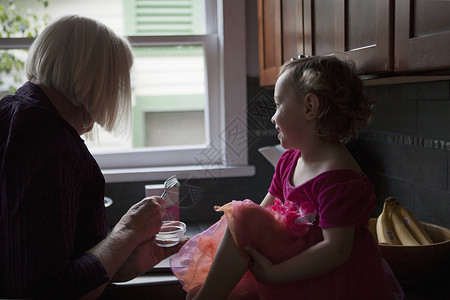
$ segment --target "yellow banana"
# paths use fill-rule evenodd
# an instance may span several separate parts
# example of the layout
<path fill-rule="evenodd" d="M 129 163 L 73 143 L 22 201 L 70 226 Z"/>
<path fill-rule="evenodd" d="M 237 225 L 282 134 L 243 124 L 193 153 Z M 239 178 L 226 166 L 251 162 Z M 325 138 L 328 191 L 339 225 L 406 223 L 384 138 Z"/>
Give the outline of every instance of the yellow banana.
<path fill-rule="evenodd" d="M 391 218 L 390 214 L 391 214 L 390 208 L 391 202 L 386 199 L 383 206 L 383 210 L 377 219 L 376 226 L 376 230 L 378 242 L 381 244 L 396 245 L 400 245 L 400 242 L 395 232 L 391 222 Z"/>
<path fill-rule="evenodd" d="M 400 215 L 399 208 L 398 204 L 393 201 L 390 201 L 389 203 L 391 215 L 392 226 L 398 238 L 401 245 L 416 246 L 420 245 L 420 243 L 416 240 L 407 227 L 402 216 Z"/>
<path fill-rule="evenodd" d="M 429 245 L 433 243 L 433 242 L 425 230 L 422 225 L 406 207 L 403 206 L 396 202 L 396 205 L 399 213 L 404 223 L 414 238 L 422 245 Z"/>

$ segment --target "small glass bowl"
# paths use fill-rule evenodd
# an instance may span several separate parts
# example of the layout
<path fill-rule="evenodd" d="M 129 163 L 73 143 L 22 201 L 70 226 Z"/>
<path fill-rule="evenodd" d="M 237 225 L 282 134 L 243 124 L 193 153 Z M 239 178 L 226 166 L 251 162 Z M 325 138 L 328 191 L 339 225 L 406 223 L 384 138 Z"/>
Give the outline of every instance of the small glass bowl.
<path fill-rule="evenodd" d="M 156 236 L 155 242 L 158 246 L 163 247 L 170 247 L 174 246 L 179 243 L 186 231 L 186 224 L 180 221 L 163 221 L 163 223 L 159 233 Z"/>

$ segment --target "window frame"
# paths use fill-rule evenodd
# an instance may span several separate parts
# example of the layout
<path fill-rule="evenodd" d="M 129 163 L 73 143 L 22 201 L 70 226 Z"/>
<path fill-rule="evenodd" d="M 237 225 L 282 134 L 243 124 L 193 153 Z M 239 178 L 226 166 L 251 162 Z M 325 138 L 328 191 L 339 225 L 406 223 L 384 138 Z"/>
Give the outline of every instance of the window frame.
<path fill-rule="evenodd" d="M 216 116 L 220 114 L 217 104 L 220 102 L 219 95 L 216 91 L 220 90 L 218 61 L 217 34 L 208 34 L 210 35 L 164 36 L 130 36 L 128 37 L 133 47 L 167 46 L 184 45 L 202 45 L 204 49 L 206 72 L 208 77 L 206 90 L 207 92 L 208 106 L 205 110 L 206 143 L 202 145 L 141 148 L 131 149 L 124 151 L 93 151 L 92 154 L 96 159 L 102 170 L 107 169 L 139 168 L 188 165 L 194 165 L 199 163 L 199 157 L 203 151 L 212 151 L 214 146 L 219 143 L 216 137 L 219 130 L 218 118 Z M 210 160 L 204 162 L 209 165 L 221 163 L 221 160 Z"/>
<path fill-rule="evenodd" d="M 106 182 L 122 182 L 156 180 L 161 180 L 174 173 L 182 173 L 180 178 L 191 176 L 195 176 L 199 178 L 253 176 L 255 172 L 254 167 L 248 165 L 246 100 L 247 102 L 246 79 L 245 19 L 245 1 L 237 0 L 206 0 L 205 15 L 215 17 L 206 19 L 208 31 L 205 35 L 185 36 L 154 36 L 150 37 L 134 36 L 129 37 L 133 47 L 139 47 L 161 45 L 177 45 L 181 43 L 203 45 L 208 78 L 207 82 L 207 103 L 205 109 L 208 113 L 205 124 L 207 140 L 206 145 L 175 147 L 141 148 L 128 150 L 124 152 L 93 152 L 93 156 L 97 161 L 105 177 Z M 0 49 L 18 49 L 29 48 L 34 38 L 0 38 Z M 217 153 L 212 157 L 213 152 Z"/>

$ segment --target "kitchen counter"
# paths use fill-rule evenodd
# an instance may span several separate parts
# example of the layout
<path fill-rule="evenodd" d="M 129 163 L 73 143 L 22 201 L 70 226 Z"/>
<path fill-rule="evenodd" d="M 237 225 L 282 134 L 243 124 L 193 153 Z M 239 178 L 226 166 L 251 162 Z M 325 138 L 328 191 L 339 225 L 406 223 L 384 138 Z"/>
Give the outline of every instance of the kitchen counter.
<path fill-rule="evenodd" d="M 154 299 L 163 300 L 172 300 L 185 299 L 186 294 L 178 280 L 171 272 L 168 259 L 165 259 L 152 270 L 132 280 L 121 283 L 113 283 L 108 286 L 102 295 L 98 300 L 124 300 L 122 299 L 133 300 L 143 299 L 148 300 Z"/>
<path fill-rule="evenodd" d="M 130 300 L 153 300 L 151 299 L 160 300 L 184 300 L 186 297 L 186 292 L 182 288 L 178 281 L 176 282 L 166 282 L 164 283 L 160 282 L 156 283 L 146 278 L 140 283 L 131 283 L 124 285 L 120 285 L 112 284 L 106 288 L 99 300 L 121 300 L 125 299 Z"/>

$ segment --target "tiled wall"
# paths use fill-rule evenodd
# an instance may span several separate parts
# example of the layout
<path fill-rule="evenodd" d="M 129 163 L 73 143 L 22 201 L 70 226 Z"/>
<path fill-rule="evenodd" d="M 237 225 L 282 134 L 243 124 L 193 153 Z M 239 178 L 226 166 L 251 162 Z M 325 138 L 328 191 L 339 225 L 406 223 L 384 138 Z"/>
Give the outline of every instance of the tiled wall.
<path fill-rule="evenodd" d="M 374 183 L 379 201 L 379 205 L 376 214 L 380 213 L 383 200 L 390 195 L 396 197 L 400 203 L 407 207 L 421 220 L 450 228 L 450 179 L 449 175 L 450 135 L 450 81 L 428 82 L 368 87 L 368 92 L 379 99 L 374 108 L 373 121 L 356 141 L 347 145 Z"/>
<path fill-rule="evenodd" d="M 360 137 L 347 145 L 374 184 L 379 202 L 378 208 L 372 216 L 377 216 L 381 211 L 383 200 L 388 196 L 395 196 L 421 220 L 450 228 L 450 180 L 448 172 L 450 164 L 450 81 L 433 82 L 369 87 L 368 92 L 377 97 L 378 101 L 374 108 L 373 122 L 362 132 Z M 274 169 L 261 155 L 256 149 L 264 146 L 277 144 L 276 132 L 270 122 L 270 117 L 273 113 L 272 99 L 273 93 L 258 86 L 258 78 L 248 78 L 248 106 L 244 109 L 248 110 L 249 136 L 249 163 L 256 167 L 256 175 L 252 177 L 224 178 L 195 180 L 193 184 L 199 188 L 200 193 L 195 203 L 182 204 L 180 212 L 181 219 L 187 221 L 216 221 L 222 214 L 214 211 L 213 206 L 224 204 L 232 200 L 249 198 L 257 202 L 261 201 L 267 191 Z M 144 186 L 153 182 L 107 184 L 106 194 L 115 200 L 114 204 L 107 209 L 112 227 L 131 205 L 144 197 Z"/>

